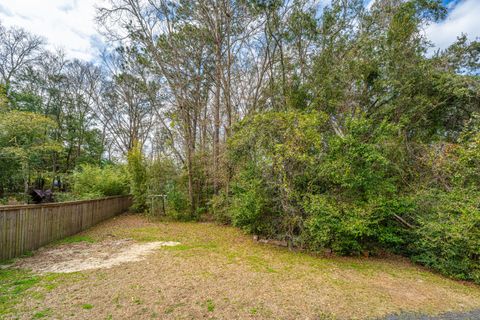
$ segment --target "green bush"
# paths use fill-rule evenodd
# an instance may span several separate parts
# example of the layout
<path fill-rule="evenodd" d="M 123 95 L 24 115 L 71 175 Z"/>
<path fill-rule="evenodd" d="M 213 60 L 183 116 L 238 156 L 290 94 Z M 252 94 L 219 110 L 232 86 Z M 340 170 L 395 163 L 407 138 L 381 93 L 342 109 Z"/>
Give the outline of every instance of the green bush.
<path fill-rule="evenodd" d="M 383 249 L 389 249 L 399 252 L 407 241 L 408 233 L 402 227 L 400 223 L 395 217 L 413 212 L 415 205 L 411 200 L 401 198 L 394 200 L 389 200 L 377 198 L 371 203 L 361 202 L 348 203 L 335 198 L 322 195 L 312 195 L 304 200 L 304 208 L 308 217 L 305 222 L 305 241 L 311 249 L 316 250 L 328 248 L 335 253 L 344 255 L 359 254 L 363 252 L 375 253 Z"/>
<path fill-rule="evenodd" d="M 147 187 L 151 195 L 166 195 L 165 204 L 166 215 L 174 219 L 185 220 L 190 220 L 189 213 L 187 213 L 188 207 L 188 197 L 179 170 L 171 159 L 163 158 L 159 158 L 148 164 L 147 171 Z M 160 206 L 160 199 L 157 201 Z"/>
<path fill-rule="evenodd" d="M 54 198 L 55 202 L 63 202 L 79 200 L 87 197 L 84 196 L 89 196 L 84 194 L 83 197 L 74 193 L 66 192 L 55 192 L 54 194 Z"/>
<path fill-rule="evenodd" d="M 397 180 L 401 173 L 398 163 L 402 161 L 402 145 L 397 133 L 399 127 L 383 122 L 377 124 L 370 120 L 361 117 L 347 121 L 343 135 L 336 134 L 328 135 L 326 153 L 315 166 L 317 188 L 316 192 L 304 197 L 303 208 L 306 214 L 306 236 L 308 244 L 313 247 L 329 248 L 339 254 L 358 254 L 365 251 L 373 253 L 382 248 L 398 248 L 404 241 L 398 218 L 411 214 L 413 205 L 408 199 L 396 196 L 399 190 Z"/>
<path fill-rule="evenodd" d="M 295 242 L 299 240 L 303 222 L 303 214 L 302 209 L 298 204 L 301 200 L 302 194 L 308 192 L 311 185 L 309 180 L 315 175 L 315 165 L 320 159 L 323 140 L 322 129 L 325 125 L 326 115 L 318 112 L 268 112 L 244 119 L 235 129 L 236 134 L 229 140 L 228 152 L 229 166 L 235 169 L 230 187 L 229 212 L 233 224 L 251 232 Z"/>
<path fill-rule="evenodd" d="M 167 215 L 175 219 L 184 220 L 191 220 L 192 218 L 188 212 L 188 199 L 186 194 L 178 184 L 171 182 L 166 185 L 165 189 L 167 208 Z"/>
<path fill-rule="evenodd" d="M 213 195 L 210 201 L 210 206 L 214 219 L 218 222 L 222 224 L 232 224 L 232 219 L 230 211 L 230 196 L 226 194 L 226 193 L 222 191 L 217 195 Z"/>
<path fill-rule="evenodd" d="M 419 211 L 417 218 L 417 227 L 415 231 L 416 238 L 412 243 L 410 247 L 413 260 L 453 277 L 465 280 L 472 280 L 480 285 L 480 192 L 470 189 L 457 188 L 448 192 L 440 190 L 430 190 L 420 195 L 417 200 Z"/>
<path fill-rule="evenodd" d="M 251 232 L 282 238 L 317 250 L 328 248 L 339 254 L 359 254 L 365 251 L 374 252 L 386 247 L 398 250 L 405 241 L 405 236 L 399 222 L 411 214 L 413 205 L 407 198 L 393 198 L 399 191 L 398 180 L 402 173 L 403 151 L 398 126 L 382 122 L 378 123 L 365 117 L 353 118 L 347 121 L 341 133 L 327 132 L 324 114 L 313 112 L 305 113 L 289 112 L 283 113 L 265 113 L 244 121 L 237 130 L 237 136 L 230 140 L 229 150 L 231 167 L 238 168 L 231 185 L 231 198 L 226 204 L 230 209 L 216 209 L 228 213 L 233 224 Z"/>
<path fill-rule="evenodd" d="M 131 193 L 133 196 L 133 203 L 131 209 L 136 212 L 144 212 L 147 207 L 147 171 L 145 160 L 144 160 L 141 148 L 139 144 L 135 143 L 133 147 L 129 152 L 127 156 L 128 163 L 127 166 Z"/>
<path fill-rule="evenodd" d="M 217 219 L 228 222 L 249 232 L 288 240 L 314 250 L 331 249 L 335 254 L 353 255 L 367 252 L 373 254 L 386 250 L 410 256 L 413 260 L 453 277 L 480 282 L 480 197 L 479 182 L 480 135 L 474 125 L 459 136 L 458 143 L 417 144 L 415 151 L 406 149 L 401 126 L 360 116 L 346 120 L 341 130 L 333 132 L 325 128 L 321 113 L 286 112 L 282 113 L 266 113 L 245 119 L 238 127 L 235 136 L 229 141 L 229 159 L 231 167 L 236 169 L 230 187 L 230 197 L 219 195 L 213 201 Z M 414 151 L 417 159 L 411 158 Z"/>
<path fill-rule="evenodd" d="M 73 192 L 81 198 L 86 199 L 107 196 L 125 195 L 129 193 L 128 178 L 124 167 L 118 165 L 116 166 L 110 165 L 103 167 L 99 167 L 87 164 L 85 165 L 81 165 L 73 174 L 72 178 L 73 188 Z"/>
<path fill-rule="evenodd" d="M 270 236 L 275 236 L 278 232 L 278 218 L 282 217 L 277 214 L 276 207 L 273 202 L 275 197 L 264 181 L 260 179 L 252 167 L 240 173 L 236 178 L 235 183 L 232 184 L 232 191 L 233 195 L 230 207 L 230 218 L 234 226 L 240 227 L 250 233 L 259 234 Z"/>

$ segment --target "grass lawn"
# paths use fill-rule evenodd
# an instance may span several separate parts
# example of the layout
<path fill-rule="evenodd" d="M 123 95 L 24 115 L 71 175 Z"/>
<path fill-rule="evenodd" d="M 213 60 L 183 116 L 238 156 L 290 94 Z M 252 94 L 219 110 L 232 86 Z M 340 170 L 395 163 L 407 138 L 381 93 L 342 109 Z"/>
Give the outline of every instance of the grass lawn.
<path fill-rule="evenodd" d="M 370 258 L 325 258 L 277 247 L 257 243 L 237 229 L 205 223 L 155 222 L 141 216 L 124 215 L 105 222 L 79 235 L 54 244 L 52 246 L 70 246 L 83 241 L 87 245 L 95 245 L 107 240 L 131 238 L 137 242 L 176 241 L 181 245 L 159 248 L 141 261 L 125 263 L 108 269 L 99 269 L 63 274 L 35 274 L 28 270 L 0 269 L 0 319 L 36 319 L 40 318 L 71 319 L 316 319 L 368 319 L 402 311 L 435 314 L 451 311 L 466 311 L 480 307 L 480 287 L 451 280 L 416 266 L 401 258 L 378 259 Z"/>

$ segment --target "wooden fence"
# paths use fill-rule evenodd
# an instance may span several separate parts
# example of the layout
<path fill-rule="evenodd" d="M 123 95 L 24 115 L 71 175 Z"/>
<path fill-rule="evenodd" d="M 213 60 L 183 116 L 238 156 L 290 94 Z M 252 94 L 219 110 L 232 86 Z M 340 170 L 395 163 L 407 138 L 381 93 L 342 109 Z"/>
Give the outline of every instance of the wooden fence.
<path fill-rule="evenodd" d="M 53 241 L 75 234 L 92 226 L 103 220 L 110 218 L 127 210 L 131 204 L 131 197 L 125 196 L 118 196 L 92 200 L 66 202 L 45 204 L 29 205 L 0 206 L 0 261 L 17 257 L 27 252 L 38 248 Z"/>

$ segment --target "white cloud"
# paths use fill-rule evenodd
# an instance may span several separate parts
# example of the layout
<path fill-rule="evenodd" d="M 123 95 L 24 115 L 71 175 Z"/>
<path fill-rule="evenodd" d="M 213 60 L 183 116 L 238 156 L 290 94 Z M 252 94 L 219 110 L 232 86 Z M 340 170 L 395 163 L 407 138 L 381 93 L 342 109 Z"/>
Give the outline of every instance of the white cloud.
<path fill-rule="evenodd" d="M 434 44 L 438 48 L 442 49 L 446 48 L 455 41 L 457 37 L 463 33 L 467 33 L 469 40 L 474 40 L 480 37 L 480 0 L 461 0 L 450 8 L 447 18 L 441 22 L 432 24 L 427 27 L 425 31 L 427 36 Z"/>
<path fill-rule="evenodd" d="M 101 5 L 103 0 L 45 0 L 41 1 L 23 0 L 1 0 L 0 11 L 0 22 L 7 26 L 19 26 L 33 33 L 44 37 L 48 42 L 51 49 L 58 48 L 63 49 L 70 58 L 77 58 L 85 60 L 92 60 L 97 54 L 95 46 L 98 45 L 98 34 L 94 20 L 96 12 L 95 6 Z"/>

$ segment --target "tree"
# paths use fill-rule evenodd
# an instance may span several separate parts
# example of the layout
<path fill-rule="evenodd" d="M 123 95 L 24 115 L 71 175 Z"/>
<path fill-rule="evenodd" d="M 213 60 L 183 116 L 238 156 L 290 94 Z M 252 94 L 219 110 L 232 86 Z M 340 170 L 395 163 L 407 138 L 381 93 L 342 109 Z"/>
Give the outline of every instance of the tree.
<path fill-rule="evenodd" d="M 154 110 L 160 104 L 157 100 L 158 86 L 150 76 L 145 66 L 138 60 L 139 56 L 134 48 L 121 47 L 111 54 L 105 54 L 104 59 L 105 72 L 109 74 L 109 78 L 103 80 L 99 89 L 92 91 L 96 103 L 95 113 L 105 129 L 110 135 L 116 147 L 125 156 L 136 140 L 142 148 L 149 137 L 153 124 L 156 120 Z"/>
<path fill-rule="evenodd" d="M 48 163 L 49 157 L 52 152 L 61 152 L 62 146 L 53 140 L 51 136 L 52 132 L 55 128 L 55 122 L 44 116 L 29 112 L 11 111 L 0 115 L 0 158 L 19 161 L 20 166 L 14 169 L 21 170 L 24 187 L 24 192 L 28 193 L 30 185 L 30 174 L 36 170 L 41 170 L 45 168 L 45 163 Z"/>
<path fill-rule="evenodd" d="M 0 80 L 6 87 L 8 95 L 12 81 L 29 66 L 37 62 L 40 56 L 39 53 L 41 52 L 44 42 L 42 38 L 31 34 L 20 28 L 7 28 L 0 25 L 0 53 Z"/>

